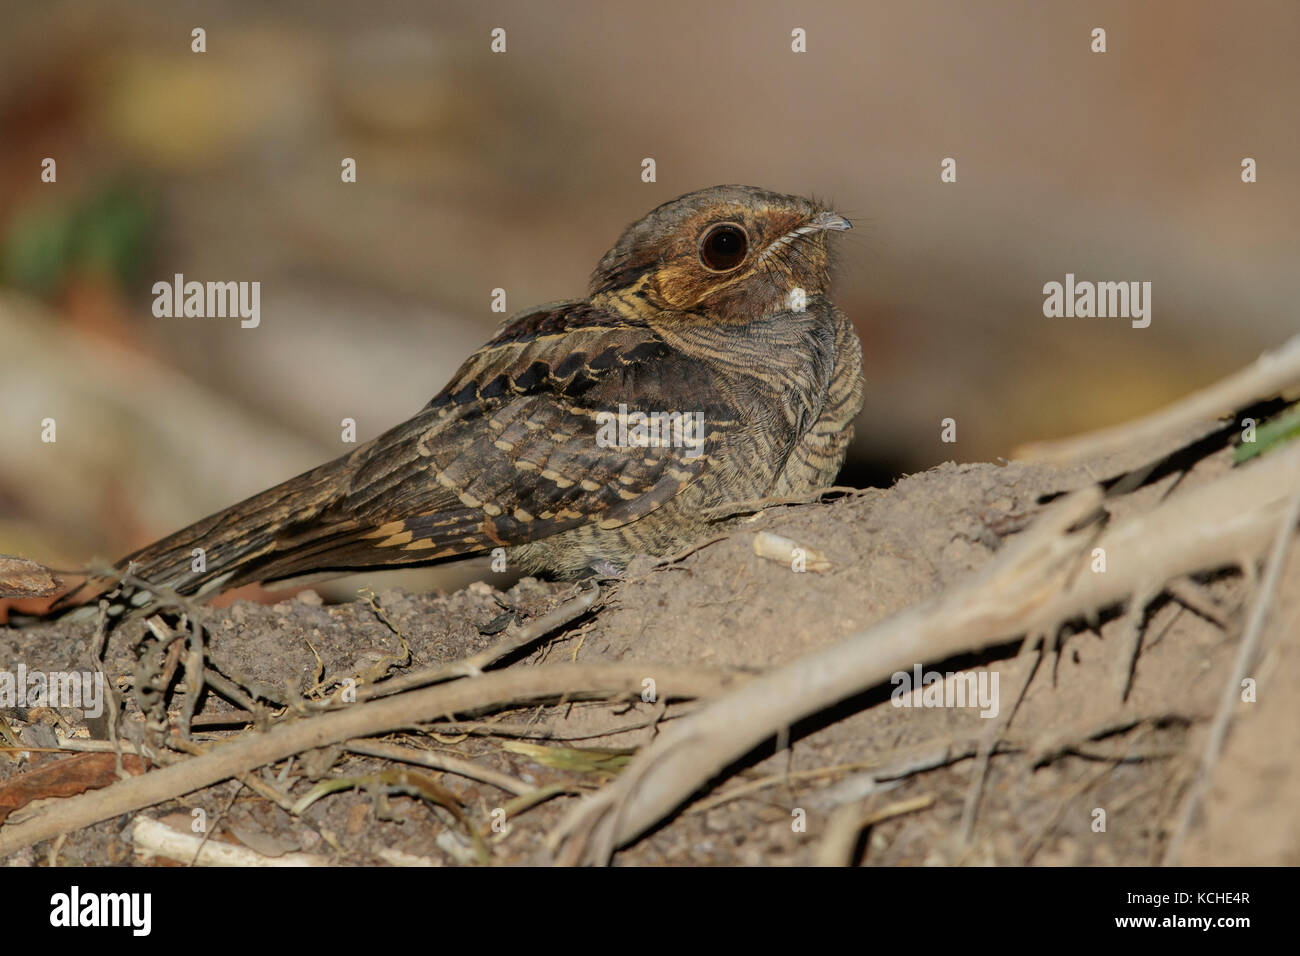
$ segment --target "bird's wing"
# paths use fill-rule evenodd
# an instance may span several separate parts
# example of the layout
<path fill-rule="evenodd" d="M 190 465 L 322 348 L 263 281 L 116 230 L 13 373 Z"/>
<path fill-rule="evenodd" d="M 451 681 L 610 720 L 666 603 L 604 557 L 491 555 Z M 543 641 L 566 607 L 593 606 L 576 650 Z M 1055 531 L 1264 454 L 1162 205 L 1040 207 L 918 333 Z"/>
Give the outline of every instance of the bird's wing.
<path fill-rule="evenodd" d="M 279 580 L 319 571 L 420 563 L 536 540 L 589 522 L 612 528 L 650 514 L 699 477 L 738 425 L 739 416 L 721 400 L 705 364 L 673 350 L 648 327 L 633 324 L 582 302 L 543 308 L 513 321 L 464 364 L 448 386 L 419 414 L 348 457 L 339 478 L 346 484 L 330 502 L 262 552 L 237 580 Z M 699 432 L 686 431 L 684 444 L 637 447 L 634 414 L 626 446 L 610 445 L 619 413 L 681 413 Z"/>

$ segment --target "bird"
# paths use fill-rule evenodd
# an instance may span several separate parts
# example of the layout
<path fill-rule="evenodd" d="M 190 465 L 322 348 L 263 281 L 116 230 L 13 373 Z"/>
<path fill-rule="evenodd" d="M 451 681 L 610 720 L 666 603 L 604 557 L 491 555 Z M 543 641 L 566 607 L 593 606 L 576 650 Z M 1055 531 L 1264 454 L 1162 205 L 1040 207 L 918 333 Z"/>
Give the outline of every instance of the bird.
<path fill-rule="evenodd" d="M 252 583 L 281 584 L 364 570 L 422 565 L 501 549 L 518 570 L 564 578 L 620 573 L 635 556 L 670 556 L 716 528 L 716 509 L 730 502 L 802 495 L 831 485 L 844 459 L 863 400 L 862 350 L 852 322 L 830 302 L 830 235 L 850 228 L 849 221 L 822 202 L 743 185 L 722 185 L 691 192 L 658 206 L 625 230 L 596 266 L 584 298 L 538 306 L 509 319 L 417 414 L 354 450 L 141 548 L 114 565 L 137 582 L 200 598 Z M 139 606 L 151 600 L 149 589 L 138 586 L 129 603 Z"/>

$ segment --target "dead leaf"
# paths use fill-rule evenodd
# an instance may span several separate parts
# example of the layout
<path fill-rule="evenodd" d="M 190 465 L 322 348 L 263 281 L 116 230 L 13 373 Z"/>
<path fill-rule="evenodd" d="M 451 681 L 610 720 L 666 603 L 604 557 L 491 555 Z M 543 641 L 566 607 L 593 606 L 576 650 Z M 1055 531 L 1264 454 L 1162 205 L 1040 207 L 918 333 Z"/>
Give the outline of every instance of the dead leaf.
<path fill-rule="evenodd" d="M 12 812 L 37 799 L 74 796 L 90 790 L 103 788 L 117 781 L 115 754 L 109 753 L 81 753 L 66 757 L 58 758 L 9 780 L 0 786 L 0 824 Z M 123 768 L 132 775 L 143 774 L 149 767 L 149 763 L 136 755 L 127 754 L 122 757 Z"/>
<path fill-rule="evenodd" d="M 50 596 L 59 588 L 49 569 L 31 560 L 14 556 L 0 555 L 0 597 L 29 598 Z"/>

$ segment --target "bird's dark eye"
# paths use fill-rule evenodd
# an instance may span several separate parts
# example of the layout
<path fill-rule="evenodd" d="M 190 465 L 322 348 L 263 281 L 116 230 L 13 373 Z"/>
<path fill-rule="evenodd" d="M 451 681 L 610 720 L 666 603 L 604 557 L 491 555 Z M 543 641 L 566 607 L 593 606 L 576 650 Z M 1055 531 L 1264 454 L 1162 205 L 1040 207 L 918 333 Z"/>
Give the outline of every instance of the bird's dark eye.
<path fill-rule="evenodd" d="M 746 257 L 748 246 L 748 238 L 746 232 L 740 225 L 733 223 L 720 223 L 712 226 L 704 232 L 699 241 L 699 257 L 704 266 L 714 272 L 729 272 L 739 267 Z"/>

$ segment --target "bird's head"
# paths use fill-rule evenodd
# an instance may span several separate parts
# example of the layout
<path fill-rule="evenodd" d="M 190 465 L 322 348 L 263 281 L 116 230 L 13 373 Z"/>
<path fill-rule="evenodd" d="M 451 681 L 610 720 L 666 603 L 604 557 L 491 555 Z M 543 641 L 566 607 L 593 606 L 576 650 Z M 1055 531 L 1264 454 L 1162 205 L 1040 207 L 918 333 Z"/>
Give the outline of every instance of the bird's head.
<path fill-rule="evenodd" d="M 802 308 L 801 301 L 825 294 L 830 281 L 826 233 L 850 229 L 848 220 L 813 200 L 737 185 L 724 185 L 689 193 L 662 205 L 626 229 L 612 249 L 604 255 L 591 279 L 592 297 L 606 295 L 654 309 L 706 314 L 712 321 L 741 323 Z"/>

